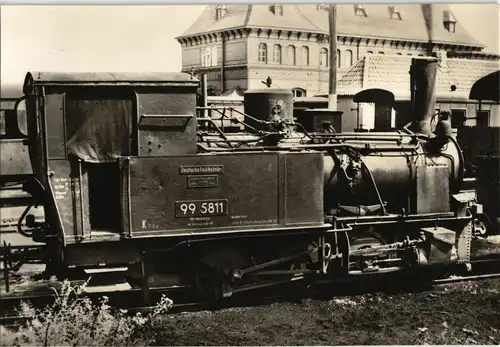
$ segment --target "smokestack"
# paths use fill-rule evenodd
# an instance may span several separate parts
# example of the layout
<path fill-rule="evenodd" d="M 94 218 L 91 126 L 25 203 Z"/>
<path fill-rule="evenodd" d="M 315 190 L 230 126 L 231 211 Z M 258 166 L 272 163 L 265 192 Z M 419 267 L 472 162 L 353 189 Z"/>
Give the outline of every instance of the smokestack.
<path fill-rule="evenodd" d="M 438 63 L 437 59 L 414 59 L 412 61 L 410 73 L 411 83 L 411 96 L 413 116 L 413 120 L 410 129 L 414 132 L 427 135 L 431 134 L 431 127 L 430 122 L 435 110 L 435 94 L 437 65 Z"/>

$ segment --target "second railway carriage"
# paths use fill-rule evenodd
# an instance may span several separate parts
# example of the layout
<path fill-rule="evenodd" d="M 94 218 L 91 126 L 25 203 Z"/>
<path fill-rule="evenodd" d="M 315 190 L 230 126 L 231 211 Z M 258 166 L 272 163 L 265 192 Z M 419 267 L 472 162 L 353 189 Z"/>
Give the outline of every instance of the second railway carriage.
<path fill-rule="evenodd" d="M 26 116 L 21 89 L 17 89 L 9 86 L 3 86 L 1 92 L 0 109 L 0 207 L 3 211 L 0 214 L 0 229 L 5 230 L 17 225 L 24 223 L 24 216 L 31 211 L 38 221 L 43 220 L 43 213 L 39 210 L 32 209 L 33 205 L 33 200 L 31 196 L 26 193 L 27 188 L 32 182 L 32 169 L 28 150 Z M 26 236 L 31 237 L 30 233 L 22 231 L 26 229 L 17 228 Z"/>
<path fill-rule="evenodd" d="M 465 129 L 468 135 L 476 135 L 463 138 L 465 146 L 473 144 L 477 149 L 477 153 L 470 153 L 476 167 L 475 187 L 477 192 L 477 197 L 480 203 L 484 205 L 484 213 L 481 219 L 490 234 L 500 234 L 500 126 L 476 127 L 469 129 Z M 490 108 L 496 108 L 496 114 L 491 113 L 491 117 L 496 117 L 500 120 L 500 71 L 496 71 L 478 80 L 473 86 L 470 92 L 470 99 L 479 101 L 479 110 L 480 112 L 482 102 L 486 101 L 494 103 Z"/>

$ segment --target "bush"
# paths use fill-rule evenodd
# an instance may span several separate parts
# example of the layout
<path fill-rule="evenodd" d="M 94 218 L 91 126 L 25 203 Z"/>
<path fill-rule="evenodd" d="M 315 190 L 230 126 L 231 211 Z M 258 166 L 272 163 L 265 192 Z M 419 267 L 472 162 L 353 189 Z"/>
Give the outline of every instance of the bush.
<path fill-rule="evenodd" d="M 56 297 L 54 303 L 41 310 L 36 309 L 28 303 L 21 303 L 17 311 L 17 315 L 30 317 L 27 323 L 16 329 L 10 329 L 0 325 L 0 346 L 19 346 L 23 345 L 52 346 L 102 346 L 106 345 L 119 346 L 147 345 L 153 342 L 150 329 L 164 313 L 168 311 L 172 305 L 172 301 L 164 296 L 152 312 L 144 316 L 138 313 L 134 316 L 128 315 L 126 310 L 113 309 L 108 303 L 108 297 L 102 297 L 98 305 L 93 304 L 89 298 L 79 297 L 87 283 L 77 286 L 72 286 L 66 280 L 59 291 L 55 291 Z"/>

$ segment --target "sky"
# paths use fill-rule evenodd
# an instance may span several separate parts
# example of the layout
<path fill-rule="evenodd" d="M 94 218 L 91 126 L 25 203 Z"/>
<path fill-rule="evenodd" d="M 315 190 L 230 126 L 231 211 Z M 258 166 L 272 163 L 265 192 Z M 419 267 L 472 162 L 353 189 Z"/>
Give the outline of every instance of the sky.
<path fill-rule="evenodd" d="M 23 5 L 2 5 L 0 9 L 1 18 L 0 25 L 1 40 L 0 55 L 1 85 L 21 84 L 27 71 L 115 71 L 181 71 L 181 48 L 175 37 L 181 35 L 201 13 L 206 5 L 109 5 L 91 6 Z M 499 53 L 499 16 L 500 4 L 455 4 L 450 6 L 457 20 L 479 41 L 488 47 L 484 51 Z"/>

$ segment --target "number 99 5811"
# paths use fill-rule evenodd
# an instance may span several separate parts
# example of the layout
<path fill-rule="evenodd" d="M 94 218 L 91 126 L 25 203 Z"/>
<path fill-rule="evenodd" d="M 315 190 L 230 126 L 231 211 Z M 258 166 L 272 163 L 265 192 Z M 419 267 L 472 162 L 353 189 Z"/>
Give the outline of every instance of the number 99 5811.
<path fill-rule="evenodd" d="M 198 216 L 198 217 L 207 216 L 222 216 L 227 215 L 228 211 L 228 204 L 226 199 L 221 199 L 219 200 L 210 200 L 188 201 L 179 201 L 175 202 L 175 216 L 178 218 Z"/>

